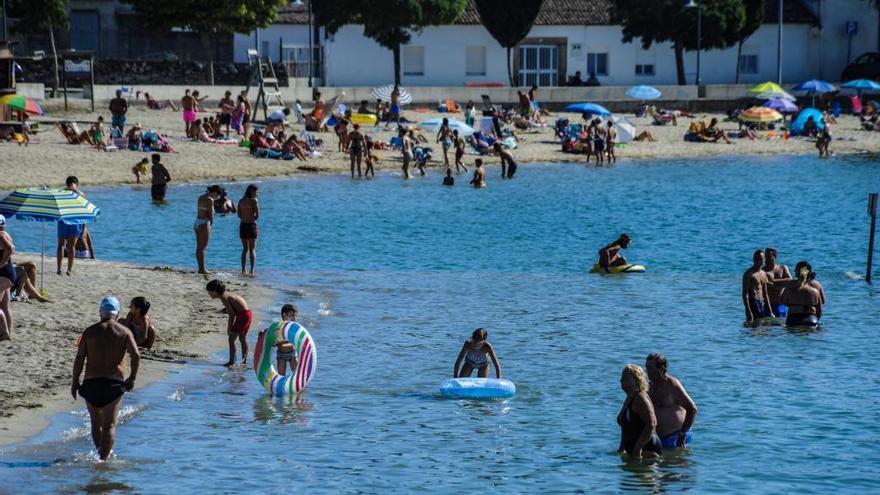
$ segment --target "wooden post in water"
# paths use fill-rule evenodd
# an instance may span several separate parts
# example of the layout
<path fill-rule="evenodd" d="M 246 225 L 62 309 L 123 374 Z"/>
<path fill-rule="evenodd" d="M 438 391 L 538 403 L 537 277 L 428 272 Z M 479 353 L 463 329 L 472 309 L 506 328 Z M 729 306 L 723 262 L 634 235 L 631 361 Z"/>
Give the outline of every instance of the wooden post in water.
<path fill-rule="evenodd" d="M 878 193 L 869 193 L 868 213 L 871 217 L 871 221 L 869 237 L 868 253 L 867 257 L 866 282 L 871 283 L 872 266 L 874 246 L 875 229 L 877 213 Z"/>

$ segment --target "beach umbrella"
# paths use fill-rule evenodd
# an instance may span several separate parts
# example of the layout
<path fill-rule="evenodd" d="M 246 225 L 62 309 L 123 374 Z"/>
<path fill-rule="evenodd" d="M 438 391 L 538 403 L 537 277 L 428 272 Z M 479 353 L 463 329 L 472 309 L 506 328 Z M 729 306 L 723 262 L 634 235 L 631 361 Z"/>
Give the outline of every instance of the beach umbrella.
<path fill-rule="evenodd" d="M 793 121 L 791 125 L 791 133 L 796 134 L 802 132 L 805 124 L 810 117 L 813 117 L 813 119 L 819 129 L 824 129 L 824 124 L 822 120 L 824 116 L 823 112 L 815 108 L 804 108 Z"/>
<path fill-rule="evenodd" d="M 635 138 L 636 130 L 634 126 L 627 121 L 625 117 L 622 116 L 618 117 L 612 117 L 611 119 L 614 124 L 614 127 L 617 132 L 617 142 L 624 143 L 631 142 Z"/>
<path fill-rule="evenodd" d="M 660 98 L 662 93 L 654 87 L 643 85 L 635 86 L 628 89 L 625 94 L 633 99 L 642 100 L 652 100 Z"/>
<path fill-rule="evenodd" d="M 797 98 L 789 93 L 784 91 L 769 91 L 755 95 L 755 98 L 764 100 L 779 99 L 783 99 L 788 100 L 793 102 L 797 100 Z"/>
<path fill-rule="evenodd" d="M 41 268 L 40 287 L 42 291 L 43 282 L 45 243 L 45 223 L 56 223 L 60 221 L 70 224 L 85 224 L 97 218 L 101 211 L 84 197 L 71 190 L 63 189 L 52 189 L 45 187 L 36 188 L 22 188 L 15 191 L 0 202 L 0 214 L 22 220 L 36 221 L 41 223 L 42 236 L 41 249 Z"/>
<path fill-rule="evenodd" d="M 782 98 L 768 100 L 761 106 L 766 108 L 770 108 L 779 112 L 779 113 L 786 114 L 797 113 L 798 107 L 793 102 Z"/>
<path fill-rule="evenodd" d="M 792 89 L 793 92 L 804 92 L 808 94 L 813 94 L 817 93 L 819 94 L 832 92 L 838 89 L 827 81 L 815 80 L 804 81 Z"/>
<path fill-rule="evenodd" d="M 586 102 L 588 103 L 577 103 L 568 105 L 565 109 L 566 112 L 584 113 L 590 115 L 606 116 L 611 115 L 611 112 L 602 106 L 597 104 Z"/>
<path fill-rule="evenodd" d="M 40 105 L 37 101 L 19 94 L 14 94 L 10 95 L 7 95 L 0 98 L 0 104 L 8 106 L 14 109 L 35 115 L 43 115 L 44 113 Z"/>
<path fill-rule="evenodd" d="M 472 135 L 475 131 L 473 128 L 458 120 L 450 117 L 448 124 L 451 130 L 457 130 L 460 136 L 463 137 Z M 437 133 L 442 125 L 442 118 L 435 119 L 426 120 L 420 123 L 419 126 L 422 130 L 433 133 Z"/>
<path fill-rule="evenodd" d="M 777 92 L 784 92 L 784 89 L 776 83 L 770 81 L 766 81 L 768 82 L 761 83 L 754 86 L 747 91 L 750 93 L 754 93 Z"/>
<path fill-rule="evenodd" d="M 775 122 L 783 119 L 783 117 L 778 111 L 766 107 L 756 106 L 747 109 L 739 115 L 739 120 L 746 122 L 761 123 L 766 123 Z"/>
<path fill-rule="evenodd" d="M 842 84 L 841 88 L 851 89 L 855 89 L 860 91 L 880 91 L 880 83 L 876 82 L 872 80 L 864 79 L 856 79 Z"/>
<path fill-rule="evenodd" d="M 377 87 L 372 90 L 370 94 L 373 98 L 381 100 L 385 102 L 391 102 L 391 97 L 394 87 L 393 85 L 384 85 L 386 86 Z M 400 96 L 399 100 L 401 104 L 407 104 L 413 101 L 412 97 L 404 88 L 399 87 Z"/>

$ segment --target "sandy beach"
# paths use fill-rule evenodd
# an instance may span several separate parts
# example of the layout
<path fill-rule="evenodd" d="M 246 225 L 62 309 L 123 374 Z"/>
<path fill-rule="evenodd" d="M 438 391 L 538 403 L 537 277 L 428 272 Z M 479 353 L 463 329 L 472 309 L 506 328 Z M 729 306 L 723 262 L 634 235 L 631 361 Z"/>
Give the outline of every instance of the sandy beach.
<path fill-rule="evenodd" d="M 136 388 L 141 388 L 160 378 L 168 371 L 188 360 L 203 359 L 226 346 L 225 315 L 220 313 L 221 303 L 208 297 L 204 289 L 206 280 L 203 276 L 166 267 L 142 266 L 101 261 L 79 260 L 73 276 L 58 276 L 51 270 L 54 258 L 48 258 L 45 286 L 53 303 L 11 302 L 9 306 L 15 319 L 12 341 L 0 342 L 0 445 L 14 443 L 35 434 L 47 425 L 48 416 L 55 412 L 84 407 L 83 400 L 72 401 L 69 390 L 76 339 L 86 327 L 98 321 L 98 303 L 105 294 L 118 296 L 123 308 L 120 317 L 126 315 L 129 299 L 141 295 L 152 303 L 150 314 L 156 322 L 157 338 L 153 350 L 143 352 Z M 232 290 L 243 295 L 255 312 L 255 322 L 261 322 L 263 308 L 272 302 L 273 291 L 256 283 L 216 274 Z M 16 253 L 16 262 L 33 261 L 39 266 L 39 256 Z"/>
<path fill-rule="evenodd" d="M 80 126 L 83 130 L 101 114 L 109 122 L 110 115 L 105 102 L 96 102 L 97 113 L 90 113 L 86 105 L 77 101 L 80 110 L 63 111 L 63 105 L 56 101 L 46 101 L 44 106 L 47 113 L 33 144 L 27 147 L 9 143 L 0 144 L 0 189 L 44 185 L 61 186 L 67 175 L 76 175 L 86 186 L 130 184 L 135 181 L 130 169 L 145 153 L 129 151 L 102 152 L 86 145 L 69 145 L 50 122 L 65 119 L 81 121 Z M 317 172 L 340 173 L 349 172 L 348 156 L 337 151 L 337 138 L 332 132 L 319 134 L 325 141 L 322 156 L 305 162 L 254 158 L 239 146 L 192 142 L 183 139 L 183 124 L 179 113 L 171 110 L 148 110 L 141 99 L 132 103 L 127 120 L 128 127 L 139 122 L 145 129 L 154 129 L 170 137 L 176 153 L 163 155 L 163 161 L 169 169 L 174 183 L 212 180 L 232 181 L 255 177 L 268 177 Z M 648 119 L 626 116 L 640 131 L 649 129 L 658 142 L 632 142 L 617 150 L 620 160 L 730 155 L 804 154 L 817 153 L 814 143 L 805 139 L 735 139 L 733 144 L 684 142 L 683 137 L 692 119 L 680 118 L 677 126 L 653 126 Z M 584 162 L 584 156 L 561 152 L 561 146 L 554 139 L 552 125 L 556 117 L 568 118 L 573 122 L 581 121 L 579 114 L 557 113 L 545 118 L 548 126 L 517 134 L 522 138 L 514 154 L 519 163 Z M 835 154 L 880 153 L 880 133 L 860 130 L 857 117 L 843 115 L 833 127 L 835 139 L 830 148 Z M 400 170 L 400 152 L 379 150 L 378 170 Z M 404 116 L 415 121 L 448 116 L 462 120 L 464 115 L 429 112 L 417 112 L 411 108 L 404 110 Z M 367 127 L 367 132 L 376 139 L 387 142 L 393 134 L 392 128 Z M 697 114 L 698 119 L 718 117 L 724 130 L 737 130 L 736 122 L 723 122 L 725 116 L 716 114 Z M 429 144 L 434 150 L 433 168 L 442 166 L 442 152 L 439 144 Z M 470 167 L 476 155 L 468 153 L 463 161 Z M 215 103 L 208 101 L 203 105 L 213 112 Z M 488 164 L 498 162 L 495 157 L 485 157 Z M 297 133 L 302 127 L 295 124 L 289 128 Z M 435 136 L 426 133 L 428 139 L 434 142 Z"/>

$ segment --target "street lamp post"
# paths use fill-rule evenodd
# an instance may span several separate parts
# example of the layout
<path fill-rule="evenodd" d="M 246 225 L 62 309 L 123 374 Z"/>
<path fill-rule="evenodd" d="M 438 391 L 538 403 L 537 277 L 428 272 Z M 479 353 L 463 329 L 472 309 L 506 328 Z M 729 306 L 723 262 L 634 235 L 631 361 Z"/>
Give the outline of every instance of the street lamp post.
<path fill-rule="evenodd" d="M 688 8 L 697 8 L 697 30 L 696 49 L 697 53 L 696 58 L 696 74 L 695 83 L 698 87 L 701 83 L 700 59 L 701 51 L 701 5 L 694 0 L 689 0 L 685 7 Z"/>

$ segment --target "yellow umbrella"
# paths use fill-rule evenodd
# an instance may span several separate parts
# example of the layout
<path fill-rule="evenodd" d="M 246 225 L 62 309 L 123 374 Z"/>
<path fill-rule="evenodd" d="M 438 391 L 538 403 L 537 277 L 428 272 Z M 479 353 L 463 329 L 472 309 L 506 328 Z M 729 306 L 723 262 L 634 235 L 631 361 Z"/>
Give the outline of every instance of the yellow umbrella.
<path fill-rule="evenodd" d="M 748 90 L 749 93 L 754 93 L 777 92 L 784 92 L 784 89 L 776 83 L 770 81 L 766 81 L 768 82 L 761 83 L 753 87 Z"/>
<path fill-rule="evenodd" d="M 777 111 L 767 107 L 754 106 L 744 111 L 739 115 L 739 120 L 747 122 L 764 123 L 775 122 L 783 119 L 783 116 Z"/>

